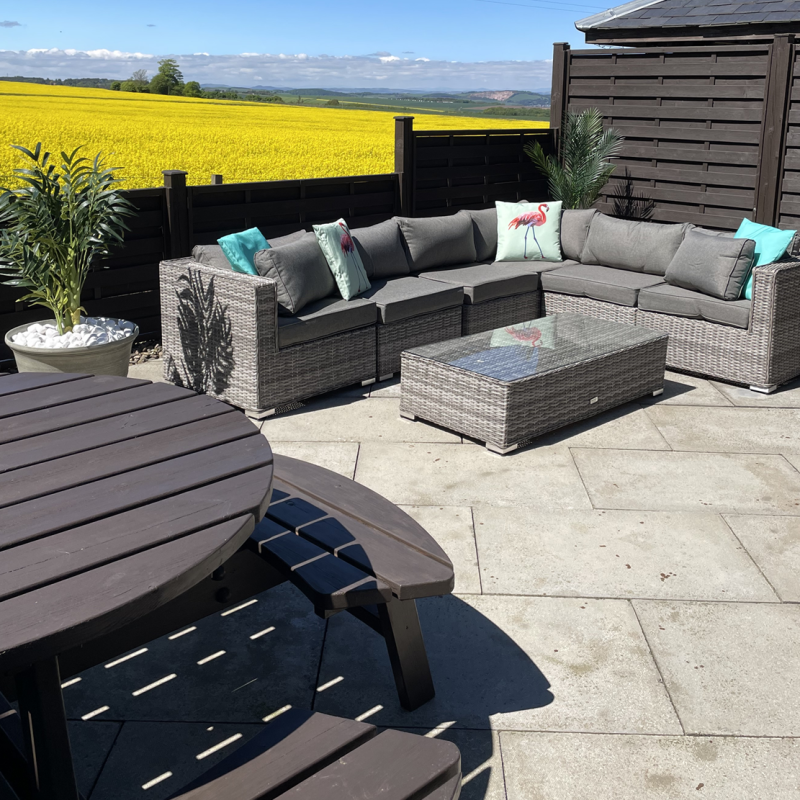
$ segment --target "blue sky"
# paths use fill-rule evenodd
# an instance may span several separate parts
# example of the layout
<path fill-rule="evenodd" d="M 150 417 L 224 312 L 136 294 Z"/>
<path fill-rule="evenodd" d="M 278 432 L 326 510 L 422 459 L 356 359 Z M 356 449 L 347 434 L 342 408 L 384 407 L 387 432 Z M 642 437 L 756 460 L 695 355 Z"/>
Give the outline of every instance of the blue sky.
<path fill-rule="evenodd" d="M 153 70 L 158 56 L 179 55 L 186 79 L 223 83 L 335 87 L 378 86 L 405 88 L 537 88 L 549 85 L 548 65 L 554 41 L 569 41 L 575 46 L 582 45 L 582 36 L 574 29 L 574 21 L 608 7 L 590 0 L 560 3 L 556 0 L 408 0 L 404 3 L 346 0 L 334 4 L 317 0 L 270 2 L 234 0 L 224 3 L 201 0 L 191 3 L 141 1 L 125 5 L 87 0 L 71 5 L 49 0 L 34 4 L 7 5 L 0 18 L 0 74 L 18 73 L 51 77 L 126 77 L 138 66 Z"/>

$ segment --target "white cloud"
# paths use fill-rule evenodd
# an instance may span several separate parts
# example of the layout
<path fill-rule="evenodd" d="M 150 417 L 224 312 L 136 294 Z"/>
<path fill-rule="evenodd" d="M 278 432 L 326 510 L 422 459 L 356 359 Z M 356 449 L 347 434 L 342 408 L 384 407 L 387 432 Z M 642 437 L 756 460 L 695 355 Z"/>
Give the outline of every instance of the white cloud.
<path fill-rule="evenodd" d="M 6 21 L 0 21 L 0 27 L 5 28 L 21 27 L 20 23 L 16 21 L 4 20 Z"/>
<path fill-rule="evenodd" d="M 125 78 L 135 69 L 145 68 L 155 72 L 158 59 L 166 55 L 177 60 L 186 79 L 207 83 L 250 85 L 255 82 L 276 86 L 299 88 L 367 88 L 377 86 L 405 89 L 441 89 L 464 90 L 491 89 L 529 89 L 550 84 L 551 60 L 472 62 L 444 62 L 421 57 L 414 59 L 386 54 L 363 56 L 314 56 L 306 54 L 255 54 L 210 55 L 206 53 L 160 55 L 99 49 L 89 51 L 37 48 L 25 51 L 0 50 L 0 69 L 6 73 L 53 78 L 90 77 Z"/>

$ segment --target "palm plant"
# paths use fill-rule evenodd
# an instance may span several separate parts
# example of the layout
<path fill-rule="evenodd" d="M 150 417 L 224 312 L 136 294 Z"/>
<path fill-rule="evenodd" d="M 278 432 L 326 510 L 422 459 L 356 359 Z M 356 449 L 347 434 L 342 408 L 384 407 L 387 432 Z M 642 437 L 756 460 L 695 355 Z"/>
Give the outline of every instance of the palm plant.
<path fill-rule="evenodd" d="M 608 163 L 610 159 L 620 154 L 623 138 L 613 129 L 604 130 L 602 114 L 596 109 L 588 109 L 579 113 L 567 113 L 561 132 L 560 160 L 552 155 L 546 155 L 538 141 L 525 145 L 524 150 L 538 168 L 548 179 L 549 191 L 552 199 L 563 203 L 563 208 L 575 209 L 591 207 L 597 199 L 602 189 L 615 169 L 615 164 Z"/>
<path fill-rule="evenodd" d="M 123 231 L 128 229 L 123 218 L 135 213 L 133 206 L 118 193 L 116 186 L 121 180 L 113 176 L 116 169 L 107 167 L 99 153 L 93 160 L 78 156 L 79 147 L 69 154 L 62 151 L 59 170 L 39 142 L 33 151 L 17 145 L 12 146 L 31 160 L 30 169 L 18 168 L 13 171 L 24 186 L 18 189 L 0 188 L 0 276 L 11 278 L 3 284 L 31 290 L 21 300 L 48 308 L 54 314 L 59 334 L 67 333 L 80 322 L 82 289 L 93 261 L 108 254 L 110 245 L 123 242 Z"/>

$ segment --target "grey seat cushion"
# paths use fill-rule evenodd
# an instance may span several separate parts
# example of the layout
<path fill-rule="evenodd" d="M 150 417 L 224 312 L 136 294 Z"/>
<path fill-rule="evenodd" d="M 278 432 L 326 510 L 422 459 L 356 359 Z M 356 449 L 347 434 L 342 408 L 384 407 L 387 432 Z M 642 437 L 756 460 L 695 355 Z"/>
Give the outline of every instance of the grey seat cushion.
<path fill-rule="evenodd" d="M 750 239 L 722 237 L 696 229 L 688 231 L 682 243 L 666 271 L 665 281 L 672 285 L 699 292 L 727 301 L 738 300 L 753 267 L 755 242 Z"/>
<path fill-rule="evenodd" d="M 541 283 L 544 291 L 581 296 L 625 306 L 635 307 L 640 290 L 663 283 L 663 277 L 589 264 L 575 264 L 546 272 L 541 275 Z"/>
<path fill-rule="evenodd" d="M 639 293 L 639 308 L 643 310 L 709 321 L 744 329 L 749 325 L 751 301 L 746 299 L 726 301 L 698 292 L 666 284 L 644 289 Z"/>
<path fill-rule="evenodd" d="M 535 291 L 539 288 L 539 275 L 525 265 L 511 262 L 503 262 L 494 264 L 477 264 L 447 269 L 422 272 L 418 277 L 462 287 L 464 291 L 464 304 L 473 304 Z"/>
<path fill-rule="evenodd" d="M 232 267 L 220 245 L 195 245 L 192 250 L 192 258 L 199 263 L 220 269 L 231 270 Z"/>
<path fill-rule="evenodd" d="M 580 261 L 583 250 L 585 246 L 589 231 L 591 222 L 596 213 L 596 209 L 566 209 L 562 212 L 560 231 L 561 250 L 566 259 Z"/>
<path fill-rule="evenodd" d="M 406 254 L 398 221 L 396 217 L 381 223 L 363 228 L 355 228 L 350 231 L 362 260 L 369 280 L 395 277 L 409 274 L 410 268 Z"/>
<path fill-rule="evenodd" d="M 406 245 L 412 272 L 470 263 L 477 261 L 472 219 L 466 215 L 455 214 L 450 216 L 423 218 L 399 217 L 399 223 Z"/>
<path fill-rule="evenodd" d="M 509 265 L 521 268 L 526 268 L 530 272 L 534 272 L 538 274 L 559 269 L 563 267 L 577 265 L 579 262 L 569 259 L 568 260 L 551 262 L 543 261 L 526 261 L 518 262 L 514 261 L 502 262 L 493 262 L 496 266 L 503 265 Z"/>
<path fill-rule="evenodd" d="M 460 307 L 463 302 L 463 291 L 461 287 L 415 277 L 400 277 L 382 281 L 374 282 L 369 290 L 363 293 L 362 297 L 374 301 L 378 308 L 380 322 L 386 324 L 455 307 Z"/>
<path fill-rule="evenodd" d="M 592 218 L 586 242 L 579 260 L 585 264 L 599 264 L 609 267 L 664 276 L 668 266 L 682 242 L 687 226 L 683 224 L 666 225 L 642 221 L 632 221 L 613 218 L 597 212 Z"/>
<path fill-rule="evenodd" d="M 289 244 L 257 252 L 253 260 L 259 274 L 275 281 L 277 289 L 278 315 L 291 316 L 297 314 L 310 303 L 332 295 L 337 291 L 332 273 L 313 233 L 306 233 L 303 237 Z"/>
<path fill-rule="evenodd" d="M 281 348 L 314 340 L 340 333 L 375 324 L 377 320 L 377 307 L 374 302 L 359 297 L 346 301 L 341 298 L 331 297 L 309 304 L 298 315 L 278 318 L 278 341 Z"/>

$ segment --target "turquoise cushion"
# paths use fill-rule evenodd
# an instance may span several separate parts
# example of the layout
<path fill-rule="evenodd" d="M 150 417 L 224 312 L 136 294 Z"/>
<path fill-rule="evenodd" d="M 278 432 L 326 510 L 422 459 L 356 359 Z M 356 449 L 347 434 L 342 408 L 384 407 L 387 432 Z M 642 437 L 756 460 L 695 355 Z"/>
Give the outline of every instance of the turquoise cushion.
<path fill-rule="evenodd" d="M 793 230 L 783 230 L 757 223 L 744 218 L 733 238 L 754 240 L 755 244 L 755 252 L 754 267 L 773 263 L 782 257 L 791 243 L 797 231 Z M 745 287 L 744 295 L 745 299 L 752 299 L 753 276 L 751 272 Z"/>
<path fill-rule="evenodd" d="M 314 225 L 313 227 L 317 240 L 344 300 L 349 300 L 371 287 L 358 249 L 344 220 L 340 219 L 335 222 L 322 225 Z"/>
<path fill-rule="evenodd" d="M 254 265 L 254 257 L 256 252 L 270 248 L 269 244 L 259 229 L 254 227 L 239 233 L 232 234 L 218 239 L 218 243 L 230 262 L 233 271 L 257 276 L 259 274 Z"/>

